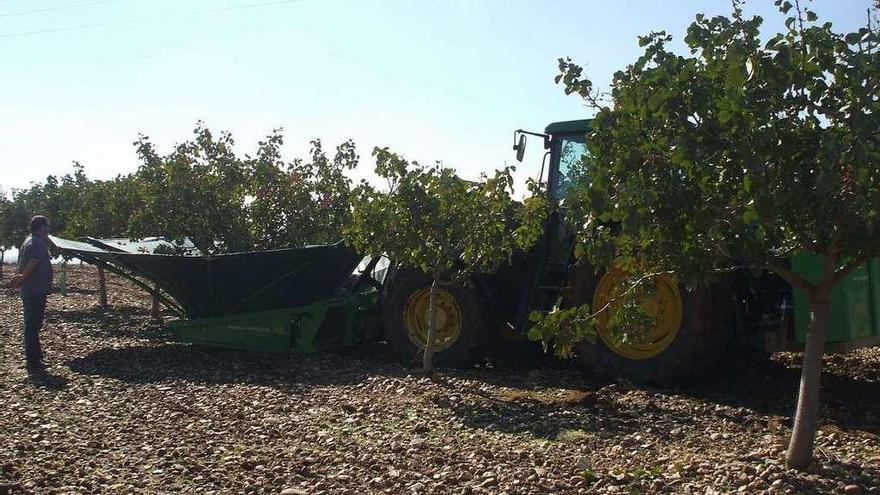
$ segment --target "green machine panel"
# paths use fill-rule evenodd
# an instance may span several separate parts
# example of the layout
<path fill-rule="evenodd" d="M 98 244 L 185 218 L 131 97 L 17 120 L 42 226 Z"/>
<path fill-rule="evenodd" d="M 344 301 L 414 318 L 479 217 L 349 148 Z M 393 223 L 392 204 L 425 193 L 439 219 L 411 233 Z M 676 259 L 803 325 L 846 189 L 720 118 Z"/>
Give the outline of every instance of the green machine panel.
<path fill-rule="evenodd" d="M 376 307 L 376 291 L 362 293 L 351 293 L 339 297 L 327 299 L 312 305 L 278 310 L 239 314 L 230 316 L 174 321 L 169 325 L 176 339 L 180 341 L 205 345 L 272 352 L 291 352 L 308 353 L 353 344 L 362 338 L 363 329 L 358 326 L 358 318 Z"/>
<path fill-rule="evenodd" d="M 173 322 L 169 325 L 177 340 L 208 345 L 245 349 L 281 352 L 290 350 L 292 346 L 292 324 L 297 312 L 288 310 L 273 311 L 235 315 L 236 316 L 205 318 Z"/>
<path fill-rule="evenodd" d="M 873 329 L 874 335 L 880 336 L 880 259 L 875 258 L 868 261 L 868 268 L 870 280 L 872 304 L 873 324 Z"/>
<path fill-rule="evenodd" d="M 880 267 L 878 260 L 871 261 L 855 269 L 836 285 L 832 292 L 831 315 L 827 338 L 827 342 L 836 343 L 848 342 L 878 334 L 880 328 Z M 810 318 L 810 304 L 806 295 L 802 290 L 794 288 L 794 310 L 795 340 L 800 343 L 804 343 Z M 791 258 L 792 269 L 808 280 L 817 281 L 822 272 L 822 257 L 809 254 L 799 254 Z"/>

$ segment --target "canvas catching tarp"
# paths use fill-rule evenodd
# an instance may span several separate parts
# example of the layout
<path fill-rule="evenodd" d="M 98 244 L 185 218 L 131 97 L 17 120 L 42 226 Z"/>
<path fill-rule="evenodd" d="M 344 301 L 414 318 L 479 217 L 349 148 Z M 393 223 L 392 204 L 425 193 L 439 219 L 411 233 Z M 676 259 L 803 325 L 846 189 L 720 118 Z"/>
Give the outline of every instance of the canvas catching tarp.
<path fill-rule="evenodd" d="M 160 237 L 149 237 L 141 239 L 113 238 L 102 239 L 86 237 L 84 241 L 99 248 L 111 251 L 120 252 L 156 254 L 176 254 L 196 256 L 202 255 L 189 238 L 185 238 L 182 242 L 172 242 Z"/>
<path fill-rule="evenodd" d="M 342 287 L 362 258 L 342 244 L 325 245 L 257 252 L 234 253 L 208 257 L 136 253 L 104 249 L 92 244 L 52 237 L 62 256 L 78 258 L 88 263 L 104 266 L 132 279 L 145 279 L 150 284 L 139 283 L 150 291 L 152 283 L 170 297 L 184 316 L 191 318 L 213 317 L 310 305 L 331 296 Z"/>

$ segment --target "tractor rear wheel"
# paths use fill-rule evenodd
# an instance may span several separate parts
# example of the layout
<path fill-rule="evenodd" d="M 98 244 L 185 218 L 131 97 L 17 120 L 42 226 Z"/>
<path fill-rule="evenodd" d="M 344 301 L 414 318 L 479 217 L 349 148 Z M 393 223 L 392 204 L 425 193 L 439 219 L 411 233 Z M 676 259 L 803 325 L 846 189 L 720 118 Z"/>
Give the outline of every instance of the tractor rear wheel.
<path fill-rule="evenodd" d="M 396 270 L 389 273 L 383 292 L 381 308 L 385 336 L 395 355 L 404 363 L 410 365 L 420 361 L 427 342 L 431 278 L 418 270 Z M 482 357 L 483 345 L 487 337 L 487 327 L 480 306 L 479 299 L 472 289 L 455 284 L 443 286 L 437 289 L 437 333 L 434 346 L 435 352 L 434 359 L 438 364 L 463 366 L 475 364 Z"/>
<path fill-rule="evenodd" d="M 724 356 L 725 351 L 730 349 L 734 335 L 736 306 L 735 294 L 730 284 L 723 280 L 703 290 L 692 292 L 681 286 L 672 276 L 660 276 L 655 281 L 654 290 L 640 300 L 646 313 L 655 321 L 642 338 L 622 343 L 608 327 L 607 316 L 599 318 L 596 329 L 598 335 L 594 343 L 583 343 L 578 346 L 577 359 L 580 366 L 591 374 L 601 378 L 617 380 L 621 379 L 641 383 L 664 386 L 673 385 L 707 371 Z M 590 294 L 591 307 L 598 309 L 606 305 L 614 298 L 623 274 L 612 268 L 600 277 L 592 276 L 592 283 L 581 284 L 582 295 Z"/>

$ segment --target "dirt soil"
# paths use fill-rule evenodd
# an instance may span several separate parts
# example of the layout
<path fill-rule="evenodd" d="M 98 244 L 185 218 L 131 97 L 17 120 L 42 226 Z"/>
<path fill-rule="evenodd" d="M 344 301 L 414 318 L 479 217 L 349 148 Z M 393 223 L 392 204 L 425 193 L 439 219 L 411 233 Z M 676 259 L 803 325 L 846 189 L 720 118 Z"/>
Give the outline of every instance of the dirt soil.
<path fill-rule="evenodd" d="M 672 391 L 596 382 L 558 364 L 524 369 L 443 370 L 440 384 L 421 378 L 392 361 L 380 344 L 332 354 L 287 357 L 176 344 L 164 328 L 149 323 L 149 297 L 122 280 L 109 277 L 110 308 L 98 308 L 94 269 L 70 268 L 68 295 L 52 294 L 42 340 L 50 368 L 45 376 L 29 377 L 22 367 L 20 301 L 14 290 L 2 289 L 0 309 L 0 494 L 112 493 L 289 494 L 445 493 L 458 494 L 628 493 L 880 493 L 880 348 L 827 357 L 816 461 L 807 473 L 792 472 L 783 467 L 783 446 L 790 431 L 798 374 L 798 356 L 790 354 L 719 367 L 712 376 Z"/>

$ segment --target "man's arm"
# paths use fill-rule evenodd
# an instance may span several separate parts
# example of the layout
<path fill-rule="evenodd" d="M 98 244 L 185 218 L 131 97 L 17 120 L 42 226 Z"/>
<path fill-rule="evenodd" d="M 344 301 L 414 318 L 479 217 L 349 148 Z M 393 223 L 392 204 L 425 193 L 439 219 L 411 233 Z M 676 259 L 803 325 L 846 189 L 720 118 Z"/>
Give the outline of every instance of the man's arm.
<path fill-rule="evenodd" d="M 10 286 L 17 289 L 20 288 L 26 278 L 32 274 L 35 269 L 39 266 L 40 260 L 39 258 L 30 258 L 21 273 L 13 277 L 10 281 Z"/>

